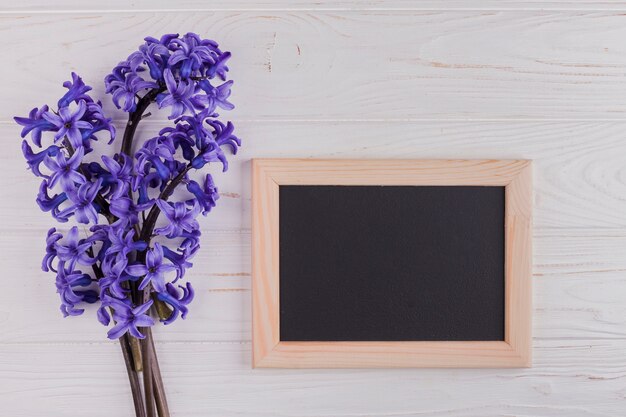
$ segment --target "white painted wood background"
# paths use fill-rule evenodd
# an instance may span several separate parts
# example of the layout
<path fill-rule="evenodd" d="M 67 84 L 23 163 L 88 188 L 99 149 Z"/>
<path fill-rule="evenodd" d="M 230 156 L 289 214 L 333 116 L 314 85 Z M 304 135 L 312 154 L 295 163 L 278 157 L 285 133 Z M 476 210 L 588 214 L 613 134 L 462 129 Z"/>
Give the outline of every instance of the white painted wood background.
<path fill-rule="evenodd" d="M 626 416 L 626 3 L 619 1 L 468 1 L 244 0 L 222 1 L 114 0 L 103 2 L 25 0 L 1 2 L 0 30 L 3 39 L 0 174 L 0 416 L 131 416 L 132 404 L 118 345 L 107 340 L 91 309 L 80 318 L 61 319 L 52 276 L 38 270 L 50 217 L 38 211 L 34 202 L 38 182 L 25 169 L 12 116 L 58 98 L 71 70 L 80 72 L 121 124 L 124 118 L 103 94 L 102 80 L 113 65 L 133 51 L 145 35 L 192 31 L 217 40 L 232 53 L 235 111 L 230 115 L 245 144 L 226 175 L 217 177 L 223 195 L 216 210 L 202 221 L 204 246 L 189 275 L 198 292 L 187 321 L 154 331 L 174 416 L 326 417 L 493 416 Z M 534 293 L 534 368 L 515 370 L 251 370 L 250 357 L 250 157 L 347 158 L 527 158 L 535 160 Z M 139 130 L 146 137 L 160 128 L 166 116 L 159 112 Z"/>

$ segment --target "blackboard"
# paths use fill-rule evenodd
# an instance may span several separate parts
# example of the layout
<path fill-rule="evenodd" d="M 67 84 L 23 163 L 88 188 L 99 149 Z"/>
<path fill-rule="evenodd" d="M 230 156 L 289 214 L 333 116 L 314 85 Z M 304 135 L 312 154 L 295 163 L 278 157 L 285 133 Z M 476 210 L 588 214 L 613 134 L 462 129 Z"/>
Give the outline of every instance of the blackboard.
<path fill-rule="evenodd" d="M 281 185 L 279 189 L 280 341 L 503 341 L 505 337 L 505 186 L 399 186 Z"/>
<path fill-rule="evenodd" d="M 437 367 L 526 367 L 532 364 L 532 162 L 527 160 L 421 160 L 253 159 L 252 164 L 252 366 L 272 368 Z"/>

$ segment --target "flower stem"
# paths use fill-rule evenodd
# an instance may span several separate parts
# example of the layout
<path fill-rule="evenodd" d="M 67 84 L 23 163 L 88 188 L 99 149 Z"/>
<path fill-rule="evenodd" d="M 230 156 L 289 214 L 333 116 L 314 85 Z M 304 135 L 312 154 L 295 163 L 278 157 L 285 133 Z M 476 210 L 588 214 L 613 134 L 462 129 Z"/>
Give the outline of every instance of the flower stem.
<path fill-rule="evenodd" d="M 152 333 L 150 327 L 146 327 L 142 329 L 145 338 L 141 340 L 142 349 L 143 369 L 144 391 L 145 396 L 146 416 L 149 417 L 156 417 L 155 401 L 154 390 L 153 369 Z M 145 303 L 150 300 L 150 296 L 151 286 L 147 286 L 142 293 L 143 298 L 142 302 Z"/>
<path fill-rule="evenodd" d="M 140 341 L 134 337 L 128 336 L 130 348 L 132 353 L 133 365 L 136 372 L 140 372 L 143 370 L 142 357 L 142 351 Z"/>
<path fill-rule="evenodd" d="M 136 369 L 143 372 L 145 404 L 141 407 L 142 414 L 137 414 L 137 417 L 155 417 L 155 400 L 158 413 L 160 417 L 169 417 L 169 411 L 153 341 L 151 327 L 141 328 L 145 337 L 141 342 L 140 349 L 135 338 L 129 337 L 136 342 L 134 351 L 130 350 L 126 353 L 132 353 Z M 165 91 L 165 86 L 161 85 L 151 90 L 138 100 L 135 111 L 130 113 L 122 141 L 121 152 L 131 157 L 134 137 L 138 124 L 144 118 L 144 113 L 151 103 L 155 101 L 158 94 Z M 141 292 L 131 286 L 131 296 L 137 305 L 142 297 L 144 303 L 150 299 L 150 287 Z M 145 230 L 141 230 L 142 234 L 136 231 L 135 240 L 139 239 Z M 154 220 L 150 230 L 150 235 L 154 226 Z M 133 345 L 128 343 L 129 350 Z M 159 217 L 157 212 L 153 217 Z M 142 228 L 145 229 L 145 221 Z M 140 253 L 138 258 L 142 258 Z M 137 413 L 137 404 L 135 404 L 136 409 Z"/>
<path fill-rule="evenodd" d="M 132 357 L 127 335 L 125 335 L 120 338 L 120 344 L 124 359 L 129 379 L 134 405 L 136 417 L 146 417 L 142 394 L 137 373 L 133 368 L 132 361 Z"/>
<path fill-rule="evenodd" d="M 119 340 L 129 380 L 135 411 L 136 417 L 146 417 L 141 387 L 139 383 L 138 371 L 140 371 L 141 360 L 140 349 L 133 353 L 133 340 L 136 345 L 138 340 L 128 334 L 124 334 Z M 99 279 L 103 278 L 102 269 L 94 263 L 93 268 L 96 277 Z M 93 249 L 89 248 L 90 255 L 93 256 Z"/>
<path fill-rule="evenodd" d="M 150 210 L 146 220 L 143 224 L 141 232 L 140 239 L 148 243 L 149 243 L 158 217 L 160 213 L 159 207 L 155 204 Z M 185 177 L 191 168 L 189 164 L 185 169 L 180 172 L 175 178 L 171 180 L 159 195 L 158 199 L 167 200 L 171 195 L 175 189 Z"/>
<path fill-rule="evenodd" d="M 161 417 L 170 417 L 170 415 L 166 397 L 160 369 L 156 353 L 154 342 L 154 338 L 152 336 L 150 339 L 150 344 L 152 363 L 152 373 L 154 385 L 154 392 L 158 415 Z"/>
<path fill-rule="evenodd" d="M 132 145 L 135 132 L 139 122 L 143 119 L 143 114 L 150 104 L 156 99 L 157 95 L 165 90 L 165 86 L 160 86 L 162 87 L 152 89 L 141 98 L 138 101 L 134 112 L 129 113 L 129 117 L 124 134 L 121 149 L 122 152 L 130 156 L 132 152 Z"/>
<path fill-rule="evenodd" d="M 171 316 L 172 310 L 166 303 L 160 300 L 155 296 L 153 296 L 154 306 L 158 316 L 161 320 L 165 320 Z"/>
<path fill-rule="evenodd" d="M 143 370 L 144 392 L 145 396 L 146 416 L 149 417 L 156 417 L 156 412 L 154 398 L 154 389 L 152 371 L 153 370 L 152 363 L 151 340 L 152 336 L 150 327 L 147 327 L 142 329 L 145 337 L 141 342 L 142 348 Z"/>

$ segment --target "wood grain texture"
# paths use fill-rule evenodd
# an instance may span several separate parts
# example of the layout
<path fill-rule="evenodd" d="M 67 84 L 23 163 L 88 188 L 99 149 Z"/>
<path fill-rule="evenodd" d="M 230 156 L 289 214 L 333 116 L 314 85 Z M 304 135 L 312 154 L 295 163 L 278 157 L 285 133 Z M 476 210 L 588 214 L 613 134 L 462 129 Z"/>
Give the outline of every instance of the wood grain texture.
<path fill-rule="evenodd" d="M 385 158 L 532 159 L 534 163 L 534 224 L 536 228 L 626 228 L 626 173 L 622 157 L 626 152 L 626 142 L 623 138 L 626 124 L 619 122 L 441 122 L 380 122 L 365 123 L 351 122 L 320 123 L 300 122 L 236 122 L 236 132 L 244 141 L 239 154 L 230 160 L 230 171 L 224 174 L 216 166 L 213 171 L 222 196 L 214 212 L 202 221 L 205 228 L 218 230 L 250 229 L 250 159 L 269 157 L 312 158 Z M 3 215 L 13 217 L 10 226 L 22 229 L 46 229 L 50 227 L 50 216 L 43 214 L 33 202 L 40 182 L 28 173 L 19 148 L 19 128 L 11 124 L 0 124 L 0 136 L 17 143 L 0 154 L 0 163 L 4 168 L 0 181 L 4 198 L 0 210 Z M 139 137 L 150 138 L 164 126 L 161 122 L 140 125 Z"/>
<path fill-rule="evenodd" d="M 280 342 L 279 315 L 279 279 L 273 279 L 279 276 L 280 257 L 277 249 L 279 244 L 279 186 L 261 161 L 253 159 L 252 164 L 253 221 L 252 236 L 252 269 L 253 273 L 252 288 L 252 337 L 254 341 L 253 356 L 253 366 L 259 366 L 264 359 L 273 351 Z"/>
<path fill-rule="evenodd" d="M 253 176 L 258 175 L 278 185 L 413 185 L 467 185 L 506 186 L 512 183 L 529 165 L 529 161 L 523 160 L 430 160 L 424 159 L 420 160 L 398 159 L 389 160 L 379 159 L 324 159 L 254 159 L 253 164 Z M 519 199 L 526 197 L 532 201 L 532 194 L 524 193 L 510 203 L 516 205 Z M 532 185 L 530 178 L 526 185 Z"/>
<path fill-rule="evenodd" d="M 563 341 L 535 341 L 535 363 L 533 368 L 501 370 L 483 369 L 445 370 L 254 370 L 250 368 L 251 347 L 249 343 L 170 343 L 157 345 L 173 415 L 203 417 L 209 415 L 254 417 L 339 417 L 437 416 L 456 417 L 494 416 L 561 417 L 582 416 L 595 417 L 618 416 L 623 412 L 626 365 L 624 354 L 626 341 L 567 340 Z M 130 416 L 132 407 L 117 346 L 112 341 L 93 344 L 35 344 L 0 346 L 0 404 L 11 409 L 13 417 L 29 417 L 42 414 L 42 410 L 54 410 L 54 417 L 75 417 L 78 404 L 87 401 L 98 406 L 90 406 L 89 414 L 93 416 Z"/>
<path fill-rule="evenodd" d="M 312 342 L 280 341 L 263 357 L 255 351 L 253 366 L 257 368 L 295 368 L 299 369 L 316 368 L 522 368 L 531 366 L 530 346 L 522 346 L 521 341 L 515 346 L 505 341 L 403 342 Z M 257 343 L 253 339 L 253 347 Z M 526 342 L 531 341 L 527 337 Z"/>
<path fill-rule="evenodd" d="M 3 69 L 5 77 L 14 81 L 4 85 L 3 94 L 13 105 L 0 107 L 0 120 L 9 120 L 16 113 L 26 114 L 33 106 L 56 101 L 61 94 L 60 80 L 67 80 L 73 70 L 83 74 L 87 83 L 94 86 L 94 95 L 104 98 L 102 81 L 113 65 L 130 54 L 146 35 L 193 31 L 218 40 L 224 48 L 233 51 L 230 75 L 235 81 L 232 100 L 238 107 L 230 117 L 258 120 L 302 120 L 513 119 L 625 119 L 626 104 L 620 97 L 626 96 L 626 81 L 623 76 L 626 66 L 626 16 L 619 12 L 600 12 L 388 11 L 323 11 L 317 12 L 225 11 L 212 12 L 53 14 L 0 15 L 0 32 L 18 41 L 5 43 L 5 49 L 14 64 Z M 123 112 L 114 111 L 109 98 L 103 100 L 107 113 L 125 119 Z M 46 73 L 39 71 L 39 62 L 46 62 Z M 154 117 L 165 119 L 167 112 L 156 112 Z"/>
<path fill-rule="evenodd" d="M 532 175 L 532 161 L 515 161 L 517 169 L 510 179 L 505 188 L 505 340 L 513 353 L 509 362 L 515 366 L 531 366 L 532 362 L 532 231 L 532 206 L 533 198 Z"/>
<path fill-rule="evenodd" d="M 76 0 L 58 0 L 54 2 L 54 7 L 50 7 L 50 3 L 40 0 L 26 0 L 19 3 L 6 3 L 1 10 L 7 12 L 35 12 L 39 13 L 78 12 L 90 11 L 95 12 L 144 11 L 204 11 L 227 10 L 309 10 L 313 11 L 334 10 L 490 10 L 534 10 L 538 11 L 553 10 L 624 10 L 626 7 L 622 1 L 556 0 L 551 1 L 541 0 L 524 1 L 516 0 L 474 0 L 470 2 L 462 0 L 448 0 L 444 2 L 433 0 L 272 0 L 234 0 L 227 2 L 212 0 L 187 0 L 183 2 L 174 2 L 163 0 L 138 0 L 131 2 L 120 0 L 110 0 L 105 3 L 87 2 Z"/>
<path fill-rule="evenodd" d="M 396 160 L 266 159 L 253 159 L 252 164 L 253 239 L 252 244 L 253 274 L 253 363 L 255 367 L 283 368 L 434 367 L 522 367 L 531 365 L 532 255 L 531 245 L 532 191 L 531 162 L 526 160 Z M 501 342 L 322 342 L 285 342 L 280 340 L 279 241 L 279 189 L 280 185 L 468 185 L 505 186 L 505 340 Z"/>
<path fill-rule="evenodd" d="M 0 5 L 0 30 L 5 40 L 3 99 L 0 105 L 0 135 L 6 145 L 0 155 L 0 235 L 2 290 L 0 294 L 0 405 L 4 414 L 19 417 L 38 415 L 73 416 L 87 403 L 90 416 L 132 415 L 131 403 L 118 347 L 104 340 L 105 328 L 97 325 L 93 308 L 83 317 L 61 320 L 51 275 L 37 269 L 50 219 L 34 206 L 37 181 L 26 172 L 12 115 L 25 115 L 32 107 L 56 102 L 72 69 L 82 74 L 117 120 L 126 116 L 113 108 L 100 83 L 113 64 L 127 56 L 146 35 L 192 30 L 215 39 L 233 52 L 232 75 L 236 82 L 232 99 L 238 107 L 231 116 L 245 144 L 226 175 L 215 175 L 222 195 L 214 212 L 202 220 L 203 246 L 188 276 L 198 291 L 187 320 L 155 330 L 174 416 L 327 417 L 440 416 L 623 417 L 625 408 L 626 272 L 626 140 L 626 84 L 625 3 L 621 1 L 403 1 L 234 0 L 230 2 L 145 0 L 94 2 L 28 0 Z M 251 370 L 250 158 L 325 158 L 534 159 L 533 368 L 522 370 Z M 144 138 L 160 130 L 166 115 L 153 109 L 152 121 L 141 122 L 140 133 Z"/>
<path fill-rule="evenodd" d="M 626 229 L 617 231 L 588 229 L 582 230 L 535 231 L 534 246 L 533 285 L 534 289 L 533 334 L 536 339 L 626 339 L 626 281 L 622 278 L 626 267 Z M 191 308 L 187 320 L 177 322 L 175 326 L 159 327 L 154 331 L 156 340 L 170 342 L 249 342 L 252 336 L 251 315 L 251 267 L 250 260 L 251 236 L 249 230 L 235 231 L 216 231 L 204 229 L 202 249 L 194 259 L 194 268 L 190 269 L 187 276 L 196 290 L 196 300 Z M 45 341 L 57 344 L 63 342 L 92 344 L 103 340 L 107 329 L 96 323 L 95 308 L 88 307 L 84 316 L 62 319 L 58 307 L 58 297 L 54 292 L 54 275 L 39 270 L 39 259 L 43 256 L 45 230 L 24 232 L 5 228 L 0 243 L 0 249 L 4 255 L 0 270 L 2 276 L 23 276 L 18 285 L 5 286 L 0 293 L 0 344 L 35 343 Z M 30 261 L 24 261 L 25 253 Z"/>

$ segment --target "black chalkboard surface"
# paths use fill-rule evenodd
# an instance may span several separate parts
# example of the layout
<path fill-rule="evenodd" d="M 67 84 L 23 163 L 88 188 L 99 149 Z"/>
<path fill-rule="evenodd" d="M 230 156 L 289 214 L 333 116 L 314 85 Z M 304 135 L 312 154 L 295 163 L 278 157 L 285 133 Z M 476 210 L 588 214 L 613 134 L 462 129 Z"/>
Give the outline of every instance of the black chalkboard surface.
<path fill-rule="evenodd" d="M 505 188 L 497 186 L 317 186 L 283 185 L 279 187 L 280 311 L 280 341 L 504 341 L 504 246 Z"/>

